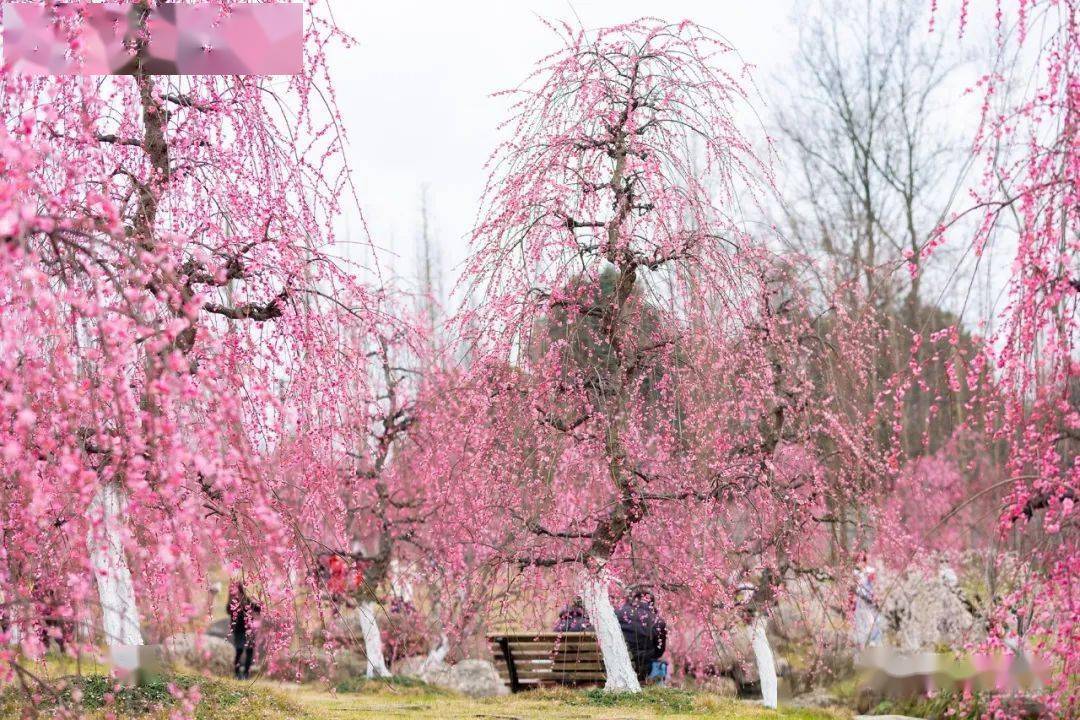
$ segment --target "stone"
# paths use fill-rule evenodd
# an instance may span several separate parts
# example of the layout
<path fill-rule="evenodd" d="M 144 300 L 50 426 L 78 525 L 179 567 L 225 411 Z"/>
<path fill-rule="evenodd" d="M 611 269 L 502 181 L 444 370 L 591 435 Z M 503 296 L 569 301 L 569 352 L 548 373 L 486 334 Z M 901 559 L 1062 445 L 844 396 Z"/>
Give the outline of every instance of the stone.
<path fill-rule="evenodd" d="M 228 618 L 223 618 L 213 622 L 208 626 L 205 634 L 208 636 L 229 640 L 232 632 L 230 622 Z"/>
<path fill-rule="evenodd" d="M 444 663 L 438 663 L 421 672 L 417 677 L 428 684 L 443 688 L 453 688 L 453 682 L 451 672 L 451 666 Z"/>
<path fill-rule="evenodd" d="M 932 651 L 940 647 L 962 647 L 984 634 L 964 601 L 954 573 L 948 566 L 942 565 L 936 573 L 930 569 L 912 569 L 897 577 L 889 577 L 884 574 L 875 582 L 875 591 L 881 595 L 881 611 L 893 644 L 902 651 Z"/>
<path fill-rule="evenodd" d="M 827 598 L 821 593 L 817 583 L 806 577 L 800 577 L 788 581 L 775 606 L 770 613 L 769 633 L 779 638 L 794 643 L 816 645 L 822 643 L 823 635 L 831 632 L 831 628 L 843 627 L 846 617 L 828 604 Z"/>
<path fill-rule="evenodd" d="M 885 698 L 882 688 L 872 684 L 867 683 L 859 686 L 856 691 L 855 702 L 855 710 L 861 713 L 864 713 L 878 706 Z"/>
<path fill-rule="evenodd" d="M 493 663 L 480 659 L 465 659 L 451 666 L 449 673 L 449 688 L 473 697 L 488 697 L 507 694 L 508 690 L 500 678 Z"/>
<path fill-rule="evenodd" d="M 449 666 L 443 662 L 429 663 L 427 655 L 414 655 L 394 661 L 391 668 L 394 675 L 414 678 L 430 682 L 425 677 L 434 673 L 449 671 Z"/>
<path fill-rule="evenodd" d="M 825 708 L 842 705 L 841 700 L 823 688 L 818 687 L 813 689 L 806 693 L 797 696 L 792 699 L 790 704 L 796 707 L 811 708 Z"/>
<path fill-rule="evenodd" d="M 165 662 L 179 662 L 196 669 L 206 670 L 219 675 L 231 675 L 233 671 L 233 663 L 235 651 L 231 643 L 218 637 L 193 633 L 186 633 L 168 637 L 162 644 Z"/>
<path fill-rule="evenodd" d="M 432 664 L 426 664 L 426 656 L 417 655 L 408 657 L 396 662 L 393 667 L 393 672 L 398 675 L 419 679 L 429 684 L 463 693 L 475 697 L 487 697 L 507 694 L 509 691 L 499 677 L 494 665 L 490 662 L 480 659 L 465 659 L 451 666 L 440 662 Z"/>

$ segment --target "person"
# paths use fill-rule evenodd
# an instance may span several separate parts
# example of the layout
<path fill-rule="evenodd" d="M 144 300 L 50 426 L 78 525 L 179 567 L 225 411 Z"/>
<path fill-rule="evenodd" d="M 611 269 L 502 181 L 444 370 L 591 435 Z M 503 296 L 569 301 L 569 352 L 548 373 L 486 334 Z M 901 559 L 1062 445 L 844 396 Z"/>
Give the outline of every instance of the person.
<path fill-rule="evenodd" d="M 37 630 L 42 645 L 47 648 L 50 640 L 55 641 L 61 654 L 66 653 L 66 644 L 73 633 L 70 620 L 65 618 L 61 602 L 54 589 L 35 589 L 33 593 L 38 616 Z"/>
<path fill-rule="evenodd" d="M 875 595 L 874 586 L 876 575 L 876 570 L 872 565 L 868 564 L 865 555 L 861 555 L 859 564 L 856 568 L 855 577 L 853 631 L 856 648 L 876 647 L 882 644 L 882 633 L 880 611 Z"/>
<path fill-rule="evenodd" d="M 234 662 L 234 674 L 237 679 L 248 679 L 254 655 L 255 636 L 258 617 L 262 608 L 250 599 L 245 590 L 242 582 L 237 581 L 231 584 L 228 600 L 228 609 L 235 653 Z"/>
<path fill-rule="evenodd" d="M 666 675 L 666 664 L 659 661 L 666 649 L 667 635 L 666 623 L 659 615 L 654 594 L 648 588 L 640 586 L 631 589 L 623 605 L 617 610 L 616 614 L 625 639 L 633 667 L 640 681 L 655 680 L 662 682 Z"/>
<path fill-rule="evenodd" d="M 593 630 L 588 614 L 580 597 L 575 597 L 560 613 L 553 631 L 560 633 L 569 632 L 580 632 Z"/>

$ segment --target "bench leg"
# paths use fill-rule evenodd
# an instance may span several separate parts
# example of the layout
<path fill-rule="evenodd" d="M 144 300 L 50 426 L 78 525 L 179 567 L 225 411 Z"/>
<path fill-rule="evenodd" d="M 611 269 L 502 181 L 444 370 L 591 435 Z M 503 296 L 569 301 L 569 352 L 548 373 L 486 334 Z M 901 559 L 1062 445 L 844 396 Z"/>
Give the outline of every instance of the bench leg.
<path fill-rule="evenodd" d="M 510 681 L 510 688 L 512 693 L 518 693 L 521 689 L 517 673 L 516 664 L 512 655 L 508 637 L 499 638 L 499 644 L 506 662 Z"/>

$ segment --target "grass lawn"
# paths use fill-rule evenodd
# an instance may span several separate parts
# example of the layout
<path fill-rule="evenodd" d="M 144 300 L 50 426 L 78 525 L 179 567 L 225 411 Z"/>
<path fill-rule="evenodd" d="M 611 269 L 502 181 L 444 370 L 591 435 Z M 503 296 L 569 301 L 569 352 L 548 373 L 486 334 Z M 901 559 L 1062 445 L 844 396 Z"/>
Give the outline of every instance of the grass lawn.
<path fill-rule="evenodd" d="M 333 720 L 363 720 L 381 718 L 415 718 L 422 720 L 469 718 L 485 720 L 530 720 L 536 718 L 556 720 L 616 719 L 621 720 L 663 718 L 754 720 L 758 719 L 835 720 L 844 716 L 820 710 L 786 709 L 772 712 L 750 702 L 722 698 L 714 695 L 673 689 L 649 689 L 639 695 L 613 695 L 597 691 L 576 691 L 564 690 L 536 691 L 496 698 L 474 699 L 422 686 L 404 686 L 372 680 L 353 692 L 329 693 L 310 686 L 283 690 L 301 707 L 314 718 Z"/>
<path fill-rule="evenodd" d="M 298 685 L 266 681 L 244 682 L 186 674 L 158 678 L 141 687 L 115 689 L 115 682 L 92 665 L 83 667 L 79 678 L 54 666 L 40 674 L 64 681 L 60 704 L 69 704 L 74 696 L 81 698 L 81 711 L 92 719 L 166 719 L 176 706 L 167 686 L 172 683 L 185 689 L 198 684 L 202 699 L 196 709 L 196 720 L 359 720 L 388 718 L 506 720 L 550 719 L 555 720 L 640 720 L 656 718 L 755 720 L 842 720 L 845 716 L 827 711 L 783 708 L 778 712 L 766 710 L 753 703 L 685 690 L 651 688 L 638 695 L 611 695 L 598 690 L 573 691 L 567 690 L 538 691 L 489 699 L 473 699 L 411 680 L 395 679 L 380 681 L 359 679 L 344 683 L 332 690 L 320 685 Z M 25 697 L 9 687 L 0 692 L 0 720 L 23 718 L 27 710 Z M 55 717 L 56 699 L 39 698 L 40 717 Z"/>

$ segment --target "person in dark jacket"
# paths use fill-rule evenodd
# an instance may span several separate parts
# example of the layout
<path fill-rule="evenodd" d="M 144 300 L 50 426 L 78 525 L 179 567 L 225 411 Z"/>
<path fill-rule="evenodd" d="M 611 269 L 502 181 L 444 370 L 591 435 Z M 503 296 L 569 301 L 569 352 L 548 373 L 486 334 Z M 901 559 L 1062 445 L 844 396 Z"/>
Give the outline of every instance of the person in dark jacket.
<path fill-rule="evenodd" d="M 575 597 L 560 613 L 554 629 L 555 632 L 580 632 L 593 630 L 588 614 L 580 597 Z"/>
<path fill-rule="evenodd" d="M 655 597 L 648 588 L 640 587 L 631 589 L 625 602 L 616 612 L 627 646 L 634 669 L 641 682 L 654 675 L 654 663 L 658 662 L 665 652 L 667 639 L 667 631 L 666 624 L 657 611 Z"/>
<path fill-rule="evenodd" d="M 248 679 L 254 655 L 255 637 L 258 616 L 261 611 L 260 606 L 249 598 L 241 582 L 231 583 L 228 601 L 228 609 L 235 653 L 234 664 L 234 674 L 237 679 Z"/>
<path fill-rule="evenodd" d="M 43 646 L 47 648 L 51 639 L 57 643 L 61 655 L 66 652 L 66 643 L 73 634 L 72 623 L 66 618 L 60 601 L 55 590 L 51 589 L 35 589 L 33 593 L 38 616 L 38 634 Z"/>

